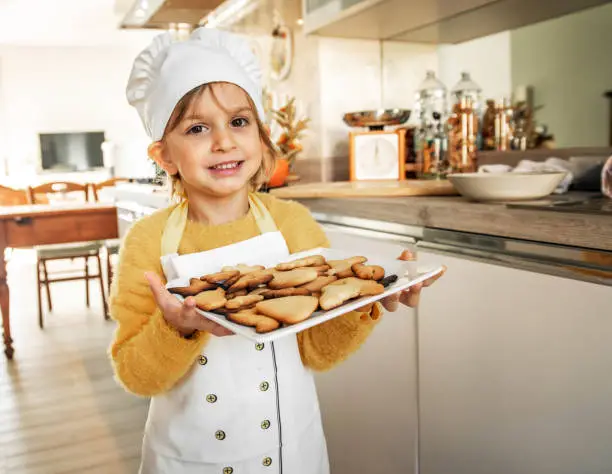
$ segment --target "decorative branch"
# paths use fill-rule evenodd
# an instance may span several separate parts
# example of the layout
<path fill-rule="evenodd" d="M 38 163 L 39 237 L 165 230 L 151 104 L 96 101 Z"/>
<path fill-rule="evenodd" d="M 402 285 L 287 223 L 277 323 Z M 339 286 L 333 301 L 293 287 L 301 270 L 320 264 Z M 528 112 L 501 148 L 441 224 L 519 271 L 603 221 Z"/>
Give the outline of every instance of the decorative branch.
<path fill-rule="evenodd" d="M 286 159 L 290 167 L 297 156 L 303 149 L 300 140 L 307 129 L 310 118 L 305 118 L 297 119 L 295 100 L 293 96 L 284 106 L 277 110 L 272 111 L 274 119 L 283 130 L 279 138 L 276 143 L 281 154 L 281 158 Z"/>

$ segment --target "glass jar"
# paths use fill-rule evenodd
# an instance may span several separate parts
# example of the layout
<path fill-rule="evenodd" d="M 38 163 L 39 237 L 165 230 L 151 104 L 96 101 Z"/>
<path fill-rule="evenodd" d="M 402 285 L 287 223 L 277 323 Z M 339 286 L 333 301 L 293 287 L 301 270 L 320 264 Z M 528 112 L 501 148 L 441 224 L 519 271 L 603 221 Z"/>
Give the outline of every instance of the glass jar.
<path fill-rule="evenodd" d="M 459 103 L 454 106 L 449 121 L 449 162 L 452 172 L 460 173 L 465 172 L 476 172 L 476 162 L 478 121 L 474 111 L 472 101 L 470 97 L 462 97 Z"/>
<path fill-rule="evenodd" d="M 476 120 L 476 137 L 475 137 L 477 149 L 482 149 L 482 134 L 479 126 L 482 121 L 484 111 L 482 99 L 482 89 L 477 83 L 473 81 L 469 72 L 462 72 L 460 80 L 451 90 L 451 100 L 453 108 L 461 107 L 462 101 L 466 100 L 471 103 L 471 107 L 472 113 Z M 453 114 L 453 111 L 451 111 L 451 118 Z"/>
<path fill-rule="evenodd" d="M 482 113 L 482 100 L 481 96 L 482 90 L 480 86 L 472 80 L 470 74 L 467 72 L 462 72 L 460 81 L 454 86 L 451 92 L 453 103 L 456 104 L 460 104 L 462 99 L 470 99 L 471 101 L 473 110 L 478 113 Z"/>
<path fill-rule="evenodd" d="M 447 175 L 451 170 L 448 157 L 448 136 L 446 128 L 446 122 L 442 118 L 438 112 L 432 112 L 432 121 L 428 121 L 426 128 L 419 129 L 417 144 L 417 177 L 420 179 L 445 179 Z"/>
<path fill-rule="evenodd" d="M 425 80 L 420 85 L 417 91 L 416 96 L 415 108 L 417 113 L 417 117 L 420 125 L 425 128 L 429 125 L 433 125 L 435 121 L 433 117 L 434 112 L 440 115 L 441 119 L 445 121 L 447 114 L 447 88 L 436 76 L 434 71 L 427 71 Z"/>
<path fill-rule="evenodd" d="M 417 90 L 415 100 L 415 110 L 418 123 L 415 132 L 415 145 L 417 165 L 417 177 L 421 179 L 440 179 L 445 177 L 449 170 L 447 152 L 447 129 L 446 122 L 448 113 L 447 108 L 447 88 L 436 76 L 434 71 L 427 71 L 426 77 Z"/>

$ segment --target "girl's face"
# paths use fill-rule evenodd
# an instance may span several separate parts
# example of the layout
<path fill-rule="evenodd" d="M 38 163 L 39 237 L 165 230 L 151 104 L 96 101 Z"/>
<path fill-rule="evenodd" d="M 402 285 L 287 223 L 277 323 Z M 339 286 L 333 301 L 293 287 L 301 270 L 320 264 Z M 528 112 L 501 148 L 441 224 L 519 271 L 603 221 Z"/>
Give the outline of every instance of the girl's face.
<path fill-rule="evenodd" d="M 182 119 L 174 129 L 166 135 L 163 145 L 163 158 L 166 170 L 171 174 L 180 173 L 182 184 L 188 196 L 193 193 L 224 197 L 245 189 L 262 164 L 264 147 L 260 135 L 255 111 L 251 107 L 247 94 L 237 85 L 226 83 L 215 83 L 205 88 L 201 94 L 197 95 Z"/>

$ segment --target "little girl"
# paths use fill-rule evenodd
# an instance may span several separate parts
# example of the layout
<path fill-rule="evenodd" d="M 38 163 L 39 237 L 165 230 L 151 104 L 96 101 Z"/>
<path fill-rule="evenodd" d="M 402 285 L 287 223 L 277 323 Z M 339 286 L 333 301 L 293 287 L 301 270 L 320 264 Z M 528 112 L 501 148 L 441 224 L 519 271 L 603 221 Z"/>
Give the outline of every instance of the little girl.
<path fill-rule="evenodd" d="M 304 206 L 253 192 L 264 183 L 274 165 L 275 149 L 261 121 L 263 114 L 259 67 L 245 40 L 221 31 L 200 28 L 187 41 L 173 42 L 168 34 L 160 36 L 136 58 L 127 88 L 128 101 L 136 108 L 152 141 L 148 155 L 168 173 L 180 202 L 135 223 L 125 238 L 111 296 L 111 315 L 119 324 L 110 351 L 117 379 L 131 393 L 152 398 L 145 431 L 140 472 L 146 474 L 252 474 L 256 473 L 327 474 L 329 467 L 317 398 L 311 370 L 326 370 L 346 358 L 365 341 L 382 313 L 379 305 L 363 308 L 274 343 L 254 344 L 232 333 L 196 313 L 193 297 L 181 303 L 164 288 L 161 255 L 209 251 L 247 240 L 255 251 L 271 244 L 281 257 L 300 251 L 329 245 L 325 235 Z M 419 288 L 398 297 L 406 304 L 415 306 Z M 394 310 L 398 299 L 383 302 L 387 310 Z"/>

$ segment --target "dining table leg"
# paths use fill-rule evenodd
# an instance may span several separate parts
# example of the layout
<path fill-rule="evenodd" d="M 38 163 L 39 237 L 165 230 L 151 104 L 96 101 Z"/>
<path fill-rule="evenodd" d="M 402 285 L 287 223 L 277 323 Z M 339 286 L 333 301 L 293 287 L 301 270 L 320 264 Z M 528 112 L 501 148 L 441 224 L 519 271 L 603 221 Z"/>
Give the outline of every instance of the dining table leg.
<path fill-rule="evenodd" d="M 9 360 L 13 358 L 14 350 L 12 345 L 13 341 L 11 336 L 10 321 L 10 316 L 9 312 L 10 302 L 9 289 L 7 279 L 7 272 L 5 256 L 6 246 L 6 242 L 4 224 L 0 230 L 0 310 L 2 314 L 3 338 L 5 348 L 4 353 Z"/>

